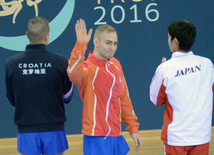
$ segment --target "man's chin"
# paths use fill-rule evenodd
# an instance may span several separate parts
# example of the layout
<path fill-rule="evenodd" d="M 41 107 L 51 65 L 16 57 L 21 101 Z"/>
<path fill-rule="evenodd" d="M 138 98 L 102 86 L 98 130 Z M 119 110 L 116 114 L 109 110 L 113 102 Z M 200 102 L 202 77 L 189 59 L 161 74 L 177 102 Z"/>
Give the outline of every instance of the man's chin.
<path fill-rule="evenodd" d="M 115 55 L 113 54 L 109 54 L 108 57 L 109 59 L 113 57 Z"/>

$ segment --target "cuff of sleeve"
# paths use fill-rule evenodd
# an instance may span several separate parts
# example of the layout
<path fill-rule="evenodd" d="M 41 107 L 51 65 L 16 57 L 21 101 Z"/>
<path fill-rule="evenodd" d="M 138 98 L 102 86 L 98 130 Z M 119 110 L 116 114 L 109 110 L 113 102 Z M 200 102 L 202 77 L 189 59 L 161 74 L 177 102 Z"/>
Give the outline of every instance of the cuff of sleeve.
<path fill-rule="evenodd" d="M 81 43 L 77 41 L 76 40 L 75 48 L 76 50 L 74 51 L 82 51 L 80 52 L 84 51 L 85 52 L 87 48 L 87 43 Z"/>
<path fill-rule="evenodd" d="M 140 127 L 132 127 L 129 131 L 130 136 L 131 135 L 134 134 L 139 133 L 139 129 L 138 128 Z"/>

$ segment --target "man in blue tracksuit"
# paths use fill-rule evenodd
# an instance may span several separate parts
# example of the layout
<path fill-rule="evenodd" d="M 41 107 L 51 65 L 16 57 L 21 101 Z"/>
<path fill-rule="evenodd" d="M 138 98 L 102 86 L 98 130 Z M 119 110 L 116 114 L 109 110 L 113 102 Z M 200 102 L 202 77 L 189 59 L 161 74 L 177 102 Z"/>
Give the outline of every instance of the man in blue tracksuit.
<path fill-rule="evenodd" d="M 30 44 L 26 46 L 26 50 L 22 53 L 11 57 L 7 60 L 5 69 L 6 91 L 8 99 L 15 108 L 15 115 L 14 119 L 15 123 L 18 127 L 18 137 L 17 150 L 22 154 L 58 154 L 62 155 L 63 153 L 68 147 L 64 124 L 66 120 L 64 104 L 69 102 L 73 94 L 73 86 L 68 77 L 66 71 L 68 64 L 67 59 L 63 56 L 49 52 L 46 48 L 49 38 L 49 23 L 44 17 L 35 17 L 30 19 L 28 23 L 27 36 L 29 38 Z"/>

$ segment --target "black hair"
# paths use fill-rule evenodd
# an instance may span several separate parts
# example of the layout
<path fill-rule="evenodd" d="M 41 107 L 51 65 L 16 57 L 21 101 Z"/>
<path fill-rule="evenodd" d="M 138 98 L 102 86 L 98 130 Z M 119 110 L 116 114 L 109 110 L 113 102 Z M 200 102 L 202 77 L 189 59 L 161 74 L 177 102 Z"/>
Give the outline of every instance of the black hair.
<path fill-rule="evenodd" d="M 176 37 L 179 42 L 179 48 L 180 50 L 189 51 L 191 48 L 195 40 L 196 34 L 196 30 L 195 26 L 191 23 L 185 20 L 177 20 L 168 25 L 168 32 L 171 37 L 171 41 L 172 40 Z"/>

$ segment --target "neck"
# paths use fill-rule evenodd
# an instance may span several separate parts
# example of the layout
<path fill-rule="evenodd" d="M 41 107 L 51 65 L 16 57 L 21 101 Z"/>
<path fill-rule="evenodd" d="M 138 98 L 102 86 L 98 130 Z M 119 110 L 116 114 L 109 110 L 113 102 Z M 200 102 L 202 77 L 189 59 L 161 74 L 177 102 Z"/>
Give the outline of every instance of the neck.
<path fill-rule="evenodd" d="M 107 59 L 100 55 L 99 51 L 95 48 L 94 47 L 93 55 L 97 58 L 101 60 L 107 61 L 109 59 Z"/>
<path fill-rule="evenodd" d="M 180 49 L 178 50 L 177 51 L 185 53 L 187 53 L 191 50 L 187 51 L 181 50 Z"/>
<path fill-rule="evenodd" d="M 44 41 L 38 42 L 34 42 L 30 41 L 30 44 L 43 44 L 47 45 L 48 44 Z"/>

